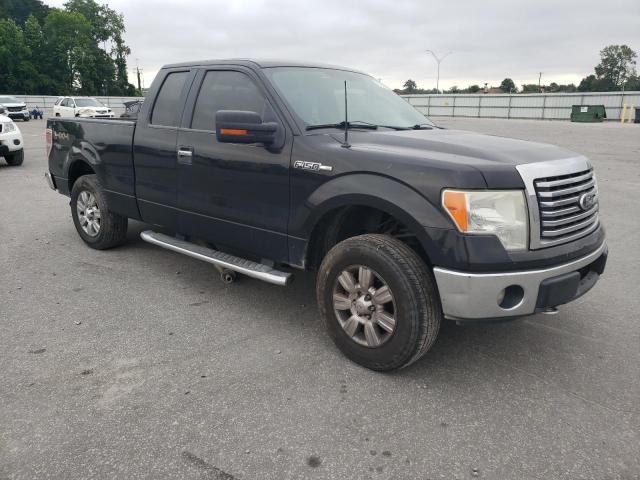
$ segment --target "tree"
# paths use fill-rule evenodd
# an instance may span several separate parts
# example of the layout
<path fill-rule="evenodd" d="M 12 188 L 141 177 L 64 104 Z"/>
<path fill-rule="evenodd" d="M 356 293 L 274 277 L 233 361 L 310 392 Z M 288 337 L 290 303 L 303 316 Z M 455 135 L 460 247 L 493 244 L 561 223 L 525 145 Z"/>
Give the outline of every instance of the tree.
<path fill-rule="evenodd" d="M 19 25 L 24 24 L 28 17 L 32 15 L 40 22 L 42 22 L 51 9 L 40 0 L 0 0 L 0 19 L 12 19 Z"/>
<path fill-rule="evenodd" d="M 416 92 L 418 88 L 416 82 L 411 79 L 408 79 L 403 85 L 404 89 L 404 93 L 406 93 L 411 94 Z"/>
<path fill-rule="evenodd" d="M 25 80 L 31 72 L 29 57 L 30 53 L 25 43 L 22 31 L 18 25 L 12 20 L 0 20 L 0 91 L 5 92 L 15 92 L 26 93 Z"/>
<path fill-rule="evenodd" d="M 615 89 L 610 81 L 606 79 L 598 79 L 595 75 L 591 74 L 581 80 L 580 84 L 578 85 L 577 90 L 581 92 L 602 91 L 610 91 Z"/>
<path fill-rule="evenodd" d="M 475 84 L 468 87 L 467 90 L 470 93 L 477 93 L 481 90 L 480 89 L 479 85 Z"/>
<path fill-rule="evenodd" d="M 499 88 L 504 92 L 506 93 L 517 92 L 517 88 L 514 82 L 511 78 L 505 78 L 501 83 Z"/>
<path fill-rule="evenodd" d="M 49 47 L 48 58 L 46 67 L 56 81 L 59 94 L 69 94 L 75 92 L 83 94 L 92 94 L 96 76 L 94 49 L 90 34 L 91 26 L 84 16 L 78 13 L 73 13 L 57 10 L 52 10 L 45 20 L 43 31 Z"/>
<path fill-rule="evenodd" d="M 637 54 L 628 45 L 609 45 L 600 51 L 601 61 L 595 68 L 595 74 L 599 80 L 604 80 L 616 90 L 621 89 L 629 79 L 636 75 L 635 69 Z"/>
<path fill-rule="evenodd" d="M 0 0 L 0 91 L 12 93 L 34 93 L 55 95 L 76 93 L 90 95 L 102 94 L 121 95 L 137 95 L 135 87 L 128 82 L 126 58 L 131 53 L 123 38 L 125 26 L 123 16 L 106 5 L 99 4 L 94 0 L 68 0 L 63 9 L 47 7 L 41 0 Z"/>
<path fill-rule="evenodd" d="M 625 86 L 625 90 L 634 91 L 640 91 L 640 76 L 632 76 L 627 82 Z"/>

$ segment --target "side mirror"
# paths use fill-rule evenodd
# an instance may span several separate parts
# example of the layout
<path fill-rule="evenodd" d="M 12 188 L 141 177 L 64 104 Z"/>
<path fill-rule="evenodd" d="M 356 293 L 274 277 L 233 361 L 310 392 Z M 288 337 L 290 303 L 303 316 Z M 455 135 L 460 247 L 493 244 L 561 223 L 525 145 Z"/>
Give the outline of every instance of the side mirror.
<path fill-rule="evenodd" d="M 271 145 L 275 142 L 279 128 L 278 124 L 274 122 L 263 123 L 261 116 L 257 112 L 245 111 L 220 110 L 216 112 L 215 118 L 216 124 L 216 137 L 219 142 L 248 144 L 255 143 L 261 143 L 265 145 Z"/>
<path fill-rule="evenodd" d="M 4 115 L 6 112 L 6 110 L 4 106 L 2 105 L 0 105 L 0 115 Z"/>

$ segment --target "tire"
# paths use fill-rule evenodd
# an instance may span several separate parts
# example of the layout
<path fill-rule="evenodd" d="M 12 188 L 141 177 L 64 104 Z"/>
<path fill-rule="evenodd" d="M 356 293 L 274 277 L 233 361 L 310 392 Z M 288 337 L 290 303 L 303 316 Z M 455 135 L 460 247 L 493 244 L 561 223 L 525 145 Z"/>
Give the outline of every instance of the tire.
<path fill-rule="evenodd" d="M 367 234 L 344 240 L 330 250 L 323 260 L 318 273 L 316 289 L 317 299 L 322 319 L 329 334 L 338 348 L 351 360 L 372 370 L 387 371 L 405 367 L 422 357 L 435 342 L 442 318 L 442 311 L 434 277 L 422 259 L 404 243 L 390 236 L 375 234 Z M 354 268 L 352 277 L 357 283 L 354 295 L 358 300 L 354 303 L 350 296 L 347 301 L 350 308 L 344 308 L 345 295 L 351 295 L 337 277 Z M 372 272 L 374 280 L 369 290 L 359 291 L 361 287 L 360 267 Z M 382 305 L 375 299 L 384 289 L 385 283 L 391 293 L 392 300 L 385 303 L 381 295 Z M 358 323 L 364 318 L 354 311 L 355 307 L 375 310 L 364 323 Z M 381 341 L 378 345 L 370 345 L 367 335 L 371 330 L 378 332 L 370 336 Z M 355 335 L 350 327 L 353 315 L 359 318 Z M 395 322 L 382 321 L 379 316 L 381 307 L 382 313 Z M 365 301 L 368 295 L 375 304 L 367 306 Z M 339 308 L 334 305 L 334 297 L 338 298 Z M 366 291 L 375 293 L 360 296 Z M 387 331 L 393 324 L 393 332 Z M 387 322 L 386 328 L 381 327 Z"/>
<path fill-rule="evenodd" d="M 30 117 L 26 117 L 28 118 L 24 118 L 23 121 L 26 122 L 30 121 Z"/>
<path fill-rule="evenodd" d="M 20 150 L 15 152 L 11 154 L 6 154 L 5 159 L 9 166 L 19 166 L 23 164 L 24 158 L 24 150 Z"/>
<path fill-rule="evenodd" d="M 128 218 L 110 211 L 105 194 L 97 179 L 96 175 L 86 175 L 77 179 L 72 188 L 70 205 L 73 221 L 77 231 L 81 238 L 89 247 L 100 250 L 112 248 L 123 243 L 126 237 L 128 222 Z M 97 206 L 99 217 L 96 217 L 95 207 Z M 80 208 L 84 204 L 86 208 Z"/>

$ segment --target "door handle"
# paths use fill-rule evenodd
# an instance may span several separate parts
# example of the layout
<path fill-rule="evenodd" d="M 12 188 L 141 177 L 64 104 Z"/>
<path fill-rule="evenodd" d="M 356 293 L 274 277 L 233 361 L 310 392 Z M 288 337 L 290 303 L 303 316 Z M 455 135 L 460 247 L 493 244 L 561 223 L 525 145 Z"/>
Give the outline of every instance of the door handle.
<path fill-rule="evenodd" d="M 193 150 L 190 148 L 186 148 L 182 147 L 177 150 L 177 160 L 179 164 L 190 165 L 192 165 Z"/>

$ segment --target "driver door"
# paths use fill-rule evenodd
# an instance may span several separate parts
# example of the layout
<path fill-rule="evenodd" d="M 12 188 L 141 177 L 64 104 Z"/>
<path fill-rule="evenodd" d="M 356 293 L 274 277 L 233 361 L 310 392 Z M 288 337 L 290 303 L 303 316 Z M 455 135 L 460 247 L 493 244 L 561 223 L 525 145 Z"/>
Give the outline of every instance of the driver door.
<path fill-rule="evenodd" d="M 180 231 L 226 247 L 232 251 L 245 252 L 278 261 L 288 261 L 287 228 L 289 209 L 289 167 L 292 137 L 260 82 L 250 70 L 227 68 L 202 70 L 196 78 L 178 135 L 177 152 L 179 186 L 178 203 L 181 211 Z M 282 148 L 273 149 L 259 143 L 249 144 L 223 143 L 216 139 L 215 113 L 221 110 L 236 110 L 257 112 L 264 122 L 277 122 L 284 131 L 285 141 Z"/>

